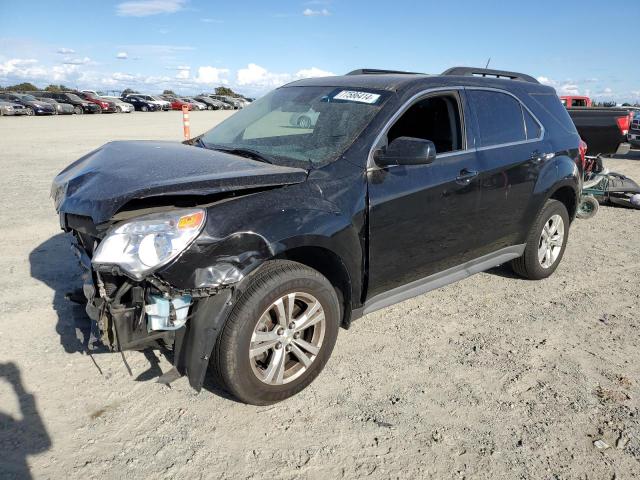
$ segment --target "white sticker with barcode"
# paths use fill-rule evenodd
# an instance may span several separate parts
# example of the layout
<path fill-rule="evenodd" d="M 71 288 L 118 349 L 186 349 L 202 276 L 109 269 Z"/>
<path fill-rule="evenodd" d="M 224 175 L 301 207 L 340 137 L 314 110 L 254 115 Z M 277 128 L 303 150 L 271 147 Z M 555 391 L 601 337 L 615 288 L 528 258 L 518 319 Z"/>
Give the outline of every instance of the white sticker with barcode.
<path fill-rule="evenodd" d="M 363 103 L 372 104 L 376 103 L 380 96 L 381 95 L 372 93 L 359 91 L 351 91 L 343 90 L 334 96 L 334 100 L 338 100 L 358 102 Z"/>

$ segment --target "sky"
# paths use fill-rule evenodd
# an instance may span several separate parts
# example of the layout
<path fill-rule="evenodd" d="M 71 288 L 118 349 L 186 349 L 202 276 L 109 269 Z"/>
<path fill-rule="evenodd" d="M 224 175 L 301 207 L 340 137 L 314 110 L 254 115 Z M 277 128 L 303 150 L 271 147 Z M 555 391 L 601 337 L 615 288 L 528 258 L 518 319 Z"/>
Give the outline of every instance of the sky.
<path fill-rule="evenodd" d="M 484 66 L 490 58 L 490 67 L 527 73 L 556 88 L 559 94 L 587 95 L 599 100 L 640 102 L 640 65 L 633 42 L 634 23 L 640 16 L 639 0 L 480 1 L 338 0 L 140 0 L 118 1 L 98 0 L 14 1 L 0 0 L 0 86 L 28 81 L 42 87 L 54 82 L 85 89 L 118 91 L 126 87 L 153 94 L 169 89 L 186 94 L 213 90 L 222 84 L 248 96 L 259 96 L 276 87 L 299 78 L 340 74 L 362 67 L 439 73 L 452 66 Z"/>

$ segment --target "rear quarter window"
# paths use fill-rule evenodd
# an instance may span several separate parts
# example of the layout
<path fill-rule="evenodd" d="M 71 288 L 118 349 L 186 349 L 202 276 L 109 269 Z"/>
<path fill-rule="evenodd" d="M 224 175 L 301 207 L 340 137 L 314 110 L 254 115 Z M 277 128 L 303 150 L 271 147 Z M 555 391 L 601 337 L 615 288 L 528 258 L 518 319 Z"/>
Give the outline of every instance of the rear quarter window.
<path fill-rule="evenodd" d="M 534 100 L 538 107 L 542 109 L 553 122 L 561 127 L 567 132 L 573 134 L 577 134 L 577 131 L 573 122 L 565 107 L 558 97 L 554 94 L 532 93 L 528 95 Z"/>

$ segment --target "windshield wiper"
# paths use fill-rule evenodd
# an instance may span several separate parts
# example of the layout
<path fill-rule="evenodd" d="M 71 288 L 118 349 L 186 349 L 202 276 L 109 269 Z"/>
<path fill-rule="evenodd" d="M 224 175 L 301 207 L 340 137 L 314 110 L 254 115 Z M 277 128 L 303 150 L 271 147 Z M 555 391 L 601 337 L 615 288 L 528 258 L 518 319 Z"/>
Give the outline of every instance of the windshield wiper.
<path fill-rule="evenodd" d="M 274 164 L 273 160 L 268 156 L 256 150 L 251 149 L 247 148 L 233 147 L 228 147 L 213 145 L 207 145 L 203 142 L 200 143 L 206 148 L 236 155 L 270 164 Z"/>

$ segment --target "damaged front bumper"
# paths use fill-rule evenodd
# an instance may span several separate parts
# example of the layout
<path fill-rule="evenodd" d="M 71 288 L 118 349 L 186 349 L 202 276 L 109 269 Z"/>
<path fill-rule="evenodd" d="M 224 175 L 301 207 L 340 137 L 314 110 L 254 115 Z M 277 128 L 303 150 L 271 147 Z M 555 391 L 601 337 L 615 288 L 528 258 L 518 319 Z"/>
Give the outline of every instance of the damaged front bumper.
<path fill-rule="evenodd" d="M 135 281 L 113 269 L 109 272 L 97 269 L 92 265 L 90 256 L 84 246 L 80 235 L 74 234 L 73 249 L 82 268 L 83 292 L 86 302 L 85 310 L 92 322 L 92 330 L 102 343 L 113 351 L 140 350 L 151 347 L 162 346 L 173 352 L 173 369 L 158 380 L 166 384 L 179 376 L 186 375 L 192 387 L 199 391 L 202 387 L 215 340 L 233 304 L 234 289 L 232 285 L 184 290 L 177 289 L 153 274 L 139 281 Z"/>

